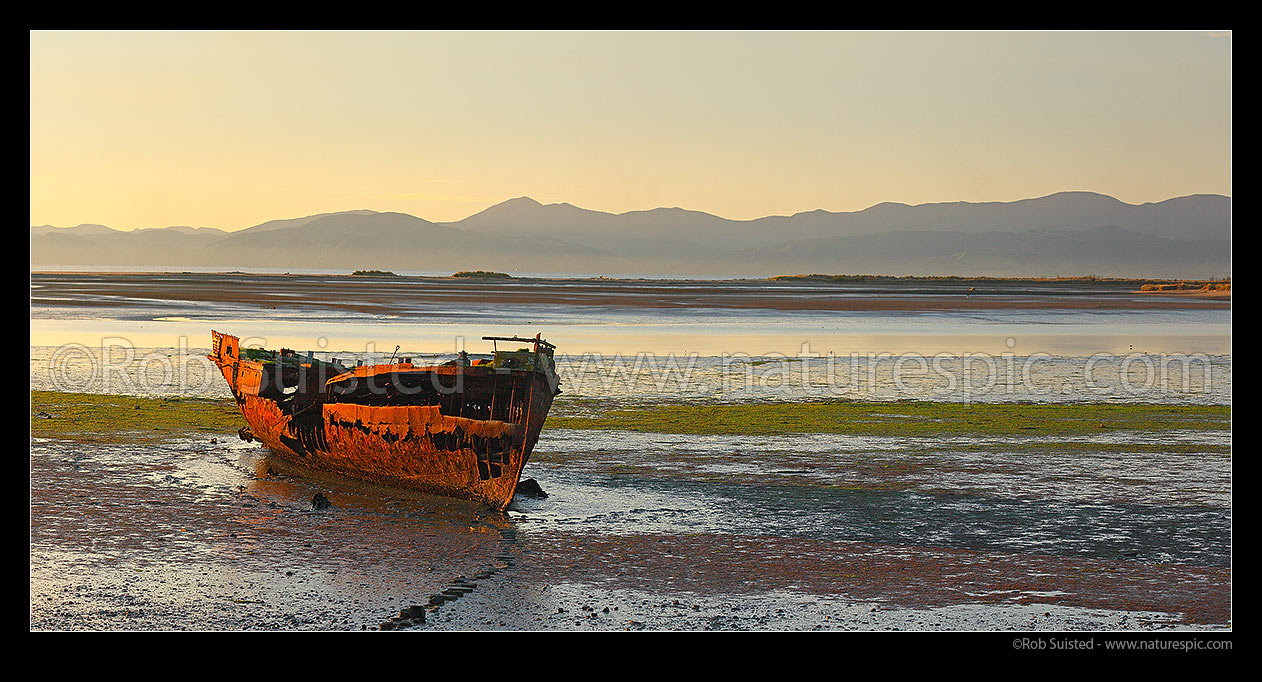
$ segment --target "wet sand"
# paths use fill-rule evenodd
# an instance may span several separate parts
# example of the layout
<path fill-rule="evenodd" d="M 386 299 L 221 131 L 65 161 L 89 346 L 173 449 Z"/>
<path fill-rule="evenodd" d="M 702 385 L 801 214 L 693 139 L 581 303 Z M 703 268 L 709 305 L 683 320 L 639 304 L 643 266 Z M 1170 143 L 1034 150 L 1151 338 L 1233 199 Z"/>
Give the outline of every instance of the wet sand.
<path fill-rule="evenodd" d="M 386 312 L 406 318 L 433 308 L 449 309 L 454 306 L 541 305 L 681 310 L 712 309 L 802 311 L 893 311 L 912 312 L 986 310 L 1203 310 L 1231 308 L 1230 292 L 1140 292 L 1137 282 L 1031 280 L 899 281 L 870 284 L 840 284 L 805 281 L 750 280 L 708 281 L 520 279 L 504 280 L 476 280 L 447 278 L 183 273 L 32 273 L 32 304 L 41 306 L 112 307 L 138 300 L 210 304 L 243 304 L 268 308 L 301 306 L 307 308 L 369 314 Z"/>
<path fill-rule="evenodd" d="M 157 444 L 85 444 L 68 441 L 38 441 L 32 444 L 31 553 L 31 627 L 36 630 L 103 630 L 376 629 L 403 607 L 427 601 L 460 575 L 471 576 L 509 565 L 501 530 L 509 522 L 500 515 L 478 505 L 361 485 L 351 481 L 299 478 L 283 473 L 285 465 L 240 442 L 199 439 Z M 314 510 L 311 499 L 320 491 L 333 501 L 329 509 Z"/>
<path fill-rule="evenodd" d="M 186 462 L 105 467 L 109 449 L 87 458 L 52 442 L 36 444 L 32 512 L 32 628 L 44 630 L 363 629 L 744 629 L 1148 630 L 1222 625 L 1229 622 L 1229 569 L 1123 561 L 1085 561 L 1060 557 L 780 537 L 662 533 L 611 536 L 533 531 L 520 510 L 503 516 L 465 503 L 274 470 L 285 465 L 239 447 L 187 442 L 170 445 Z M 397 612 L 413 606 L 424 607 L 427 622 L 402 625 Z M 333 507 L 314 511 L 308 493 L 326 493 Z M 221 471 L 198 480 L 189 471 L 204 467 Z M 217 480 L 234 469 L 240 482 Z"/>
<path fill-rule="evenodd" d="M 518 498 L 503 515 L 476 504 L 365 484 L 292 467 L 230 434 L 158 438 L 35 438 L 31 447 L 31 628 L 41 630 L 337 630 L 384 629 L 427 630 L 1172 630 L 1229 628 L 1232 620 L 1229 433 L 1215 431 L 1066 439 L 1052 454 L 1028 443 L 849 438 L 826 434 L 749 438 L 709 437 L 686 443 L 665 435 L 547 429 L 526 472 L 551 493 L 547 499 Z M 1161 456 L 1138 446 L 1150 442 L 1183 442 L 1185 446 Z M 333 503 L 326 509 L 313 508 L 317 492 Z"/>

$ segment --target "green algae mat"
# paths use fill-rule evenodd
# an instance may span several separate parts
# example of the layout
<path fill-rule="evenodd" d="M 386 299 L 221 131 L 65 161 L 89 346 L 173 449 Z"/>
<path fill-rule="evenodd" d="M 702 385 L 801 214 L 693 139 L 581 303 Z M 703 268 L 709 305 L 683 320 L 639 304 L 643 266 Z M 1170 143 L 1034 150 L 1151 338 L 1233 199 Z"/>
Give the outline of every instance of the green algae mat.
<path fill-rule="evenodd" d="M 827 433 L 879 436 L 975 435 L 979 436 L 1086 435 L 1114 431 L 1228 430 L 1231 426 L 1231 406 L 1212 405 L 1106 404 L 1002 404 L 919 402 L 863 402 L 839 401 L 732 404 L 664 404 L 634 407 L 601 407 L 599 403 L 585 402 L 582 414 L 568 414 L 564 404 L 557 404 L 544 429 L 618 430 L 693 435 L 777 435 L 801 433 Z M 246 423 L 230 400 L 175 397 L 151 397 L 31 391 L 31 433 L 33 437 L 102 440 L 161 439 L 201 434 L 232 434 Z"/>
<path fill-rule="evenodd" d="M 31 391 L 31 437 L 102 441 L 131 441 L 160 440 L 198 435 L 232 435 L 246 423 L 232 401 L 200 398 L 168 397 L 141 397 L 117 395 Z"/>
<path fill-rule="evenodd" d="M 599 409 L 581 416 L 549 415 L 544 429 L 583 429 L 620 430 L 695 435 L 776 435 L 800 433 L 827 433 L 880 436 L 979 435 L 983 436 L 1082 435 L 1111 431 L 1220 430 L 1230 429 L 1231 406 L 1128 404 L 1048 404 L 905 402 L 837 402 L 771 403 L 715 405 L 669 404 L 627 408 Z"/>

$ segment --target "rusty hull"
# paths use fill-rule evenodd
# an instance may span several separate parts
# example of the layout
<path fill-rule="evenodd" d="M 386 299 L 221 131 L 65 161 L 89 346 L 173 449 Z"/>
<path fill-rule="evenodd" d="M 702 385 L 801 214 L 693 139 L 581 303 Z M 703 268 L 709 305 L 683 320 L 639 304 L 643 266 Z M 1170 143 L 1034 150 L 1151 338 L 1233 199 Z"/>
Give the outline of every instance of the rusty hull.
<path fill-rule="evenodd" d="M 511 369 L 454 364 L 419 367 L 406 362 L 348 368 L 282 352 L 269 358 L 249 348 L 242 359 L 238 338 L 212 331 L 213 345 L 209 358 L 220 368 L 249 427 L 241 436 L 258 440 L 278 456 L 303 466 L 387 485 L 479 501 L 501 511 L 511 502 L 523 469 L 536 442 L 554 396 L 559 392 L 550 349 L 541 369 Z"/>

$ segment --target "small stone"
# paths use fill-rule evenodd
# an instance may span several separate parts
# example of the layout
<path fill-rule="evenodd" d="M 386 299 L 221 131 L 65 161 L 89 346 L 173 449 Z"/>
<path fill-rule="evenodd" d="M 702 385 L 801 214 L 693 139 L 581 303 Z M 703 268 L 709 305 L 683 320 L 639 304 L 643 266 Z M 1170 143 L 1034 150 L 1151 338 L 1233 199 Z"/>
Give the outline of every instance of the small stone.
<path fill-rule="evenodd" d="M 410 621 L 425 623 L 425 609 L 423 606 L 413 605 L 400 610 L 399 615 L 400 619 L 409 619 Z"/>
<path fill-rule="evenodd" d="M 387 621 L 380 624 L 378 629 L 383 631 L 395 629 L 395 623 L 391 621 Z"/>
<path fill-rule="evenodd" d="M 524 479 L 519 482 L 515 493 L 523 496 L 538 499 L 545 499 L 549 496 L 541 487 L 535 479 Z"/>
<path fill-rule="evenodd" d="M 316 493 L 312 499 L 312 505 L 313 509 L 320 510 L 331 507 L 331 502 L 321 493 Z"/>

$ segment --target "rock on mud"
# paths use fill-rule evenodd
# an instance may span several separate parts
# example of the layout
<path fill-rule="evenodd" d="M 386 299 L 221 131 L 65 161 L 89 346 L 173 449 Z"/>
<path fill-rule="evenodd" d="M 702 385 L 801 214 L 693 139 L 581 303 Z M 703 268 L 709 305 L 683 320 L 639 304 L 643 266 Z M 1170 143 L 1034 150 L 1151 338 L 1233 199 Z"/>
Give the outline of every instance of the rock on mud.
<path fill-rule="evenodd" d="M 399 613 L 399 619 L 406 619 L 416 623 L 424 623 L 426 619 L 425 612 L 425 607 L 414 605 L 402 609 Z"/>
<path fill-rule="evenodd" d="M 520 481 L 516 490 L 516 494 L 537 499 L 544 499 L 549 496 L 541 487 L 535 479 L 525 479 Z"/>

